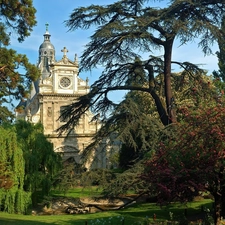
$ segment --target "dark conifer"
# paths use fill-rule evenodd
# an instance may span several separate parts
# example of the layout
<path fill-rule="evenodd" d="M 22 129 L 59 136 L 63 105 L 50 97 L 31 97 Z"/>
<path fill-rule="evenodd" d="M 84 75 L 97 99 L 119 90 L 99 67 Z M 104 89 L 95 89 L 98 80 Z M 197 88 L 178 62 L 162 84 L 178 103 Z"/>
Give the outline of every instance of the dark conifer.
<path fill-rule="evenodd" d="M 18 53 L 12 49 L 10 49 L 10 40 L 13 35 L 13 37 L 17 36 L 18 41 L 21 42 L 30 35 L 33 27 L 36 23 L 35 16 L 36 11 L 31 0 L 26 0 L 22 1 L 14 0 L 9 1 L 2 1 L 0 5 L 0 122 L 12 120 L 12 118 L 15 116 L 2 104 L 7 103 L 11 104 L 13 98 L 20 99 L 27 98 L 28 96 L 30 85 L 32 80 L 36 80 L 39 76 L 39 72 L 35 65 L 30 64 L 26 56 Z"/>

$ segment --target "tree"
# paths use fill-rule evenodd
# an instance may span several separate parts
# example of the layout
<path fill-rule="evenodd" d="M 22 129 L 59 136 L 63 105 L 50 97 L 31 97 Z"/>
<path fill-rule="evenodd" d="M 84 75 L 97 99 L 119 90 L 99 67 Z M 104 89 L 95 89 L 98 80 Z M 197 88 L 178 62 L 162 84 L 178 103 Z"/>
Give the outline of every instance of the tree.
<path fill-rule="evenodd" d="M 154 104 L 148 96 L 142 95 L 135 91 L 130 91 L 122 102 L 116 108 L 115 112 L 111 113 L 110 117 L 106 123 L 108 127 L 113 126 L 116 131 L 118 135 L 116 137 L 121 143 L 121 147 L 119 153 L 119 168 L 127 169 L 132 166 L 139 161 L 144 158 L 145 154 L 155 148 L 160 130 L 164 127 L 158 122 L 158 117 L 154 116 L 155 109 Z M 111 124 L 113 120 L 113 125 Z"/>
<path fill-rule="evenodd" d="M 95 136 L 94 141 L 85 150 L 83 156 L 86 160 L 94 150 L 101 145 L 103 139 L 108 139 L 107 143 L 112 146 L 116 145 L 120 146 L 119 155 L 119 166 L 125 169 L 142 159 L 148 152 L 153 150 L 156 148 L 159 137 L 163 131 L 164 127 L 160 122 L 160 119 L 157 113 L 154 102 L 148 93 L 136 91 L 129 91 L 126 95 L 123 101 L 120 102 L 108 116 Z M 171 73 L 171 84 L 176 101 L 174 101 L 174 106 L 177 111 L 177 118 L 179 122 L 184 117 L 180 109 L 183 107 L 197 107 L 203 101 L 218 102 L 219 96 L 213 79 L 204 73 L 193 73 L 190 75 L 186 70 L 179 73 Z M 163 78 L 163 74 L 160 74 L 155 77 L 155 90 L 159 93 L 159 97 L 163 98 L 162 92 L 164 85 Z M 114 142 L 116 138 L 117 143 Z"/>
<path fill-rule="evenodd" d="M 125 100 L 120 104 L 121 110 L 116 113 L 122 116 L 119 120 L 115 119 L 114 124 L 117 124 L 118 137 L 123 144 L 121 150 L 122 154 L 120 158 L 123 159 L 120 164 L 125 166 L 124 162 L 131 161 L 135 159 L 142 158 L 149 151 L 155 149 L 159 137 L 164 127 L 159 123 L 159 118 L 152 98 L 146 93 L 135 91 L 131 91 L 125 96 Z M 203 101 L 218 102 L 218 92 L 213 79 L 205 74 L 195 73 L 190 76 L 186 70 L 178 73 L 171 73 L 171 85 L 176 101 L 173 102 L 177 112 L 177 121 L 182 121 L 183 117 L 181 109 L 184 107 L 197 107 Z M 164 85 L 163 78 L 163 74 L 160 74 L 154 78 L 156 81 L 155 88 L 159 94 L 159 98 L 163 98 L 162 92 Z M 114 113 L 112 113 L 110 117 L 114 117 Z"/>
<path fill-rule="evenodd" d="M 25 213 L 30 205 L 31 201 L 30 200 L 30 192 L 24 191 L 23 186 L 24 186 L 25 170 L 25 162 L 23 156 L 23 152 L 18 143 L 17 140 L 15 127 L 9 126 L 0 126 L 0 155 L 1 153 L 0 166 L 1 169 L 0 174 L 0 200 L 1 210 L 11 213 Z"/>
<path fill-rule="evenodd" d="M 218 59 L 218 64 L 219 70 L 217 71 L 213 71 L 213 75 L 215 79 L 215 83 L 217 88 L 218 88 L 218 92 L 220 96 L 223 96 L 225 89 L 225 63 L 224 65 L 225 59 L 225 45 L 224 41 L 225 35 L 223 35 L 221 39 L 218 40 L 218 44 L 219 50 L 220 51 L 216 52 Z M 221 196 L 223 197 L 222 202 L 222 215 L 224 218 L 225 214 L 225 196 Z M 223 17 L 221 24 L 221 30 L 224 30 L 225 28 L 225 17 Z M 223 192 L 225 192 L 225 187 L 223 187 Z"/>
<path fill-rule="evenodd" d="M 24 186 L 24 190 L 32 193 L 32 201 L 33 205 L 37 204 L 38 191 L 42 190 L 42 196 L 48 195 L 53 185 L 54 179 L 58 172 L 61 168 L 61 158 L 58 154 L 54 152 L 53 145 L 51 142 L 49 142 L 43 132 L 43 128 L 42 124 L 37 124 L 35 125 L 25 121 L 20 120 L 15 124 L 16 128 L 18 141 L 22 150 L 23 150 L 23 154 L 25 162 L 25 171 Z"/>
<path fill-rule="evenodd" d="M 56 174 L 61 168 L 61 159 L 59 155 L 53 151 L 52 143 L 48 142 L 43 133 L 43 128 L 41 124 L 34 125 L 25 121 L 19 121 L 14 125 L 4 124 L 0 126 L 0 152 L 1 156 L 0 163 L 0 201 L 1 209 L 10 213 L 26 213 L 31 204 L 36 205 L 38 200 L 40 200 L 40 196 L 38 197 L 38 192 L 42 191 L 42 197 L 48 195 Z"/>
<path fill-rule="evenodd" d="M 112 4 L 103 6 L 97 5 L 91 5 L 87 7 L 81 7 L 74 10 L 66 24 L 72 32 L 76 28 L 88 29 L 92 26 L 97 26 L 97 28 L 92 36 L 81 57 L 81 71 L 90 70 L 100 65 L 103 66 L 104 70 L 99 78 L 91 87 L 91 91 L 87 95 L 80 97 L 78 102 L 71 104 L 63 116 L 69 118 L 68 123 L 61 127 L 61 131 L 75 127 L 79 118 L 84 112 L 90 108 L 97 113 L 102 112 L 105 116 L 109 110 L 113 110 L 115 103 L 109 99 L 108 95 L 111 91 L 122 90 L 134 90 L 148 93 L 154 100 L 161 122 L 165 125 L 176 122 L 176 112 L 174 106 L 174 97 L 171 87 L 171 72 L 172 64 L 178 64 L 185 70 L 190 72 L 199 71 L 198 67 L 188 62 L 176 62 L 172 61 L 172 55 L 174 40 L 179 40 L 182 45 L 199 38 L 199 45 L 205 54 L 211 53 L 210 45 L 221 35 L 221 31 L 218 25 L 222 18 L 224 1 L 181 1 L 175 0 L 166 2 L 168 6 L 156 8 L 151 6 L 148 0 L 129 0 L 125 1 L 118 1 Z M 163 75 L 164 88 L 163 99 L 160 98 L 155 88 L 155 73 Z M 164 57 L 160 57 L 151 55 L 155 49 L 161 49 Z M 133 79 L 139 78 L 139 85 L 134 85 L 127 82 L 130 77 Z M 140 85 L 141 84 L 148 84 L 148 86 Z"/>
<path fill-rule="evenodd" d="M 219 70 L 218 71 L 214 71 L 213 74 L 215 78 L 221 79 L 222 82 L 225 82 L 225 67 L 224 63 L 225 59 L 225 46 L 224 39 L 225 35 L 223 33 L 223 36 L 219 39 L 218 40 L 218 44 L 219 50 L 220 51 L 216 52 L 218 59 L 219 63 L 218 61 Z M 224 30 L 225 26 L 225 17 L 222 18 L 221 26 L 221 30 Z"/>
<path fill-rule="evenodd" d="M 223 105 L 219 104 L 213 104 L 206 106 L 204 105 L 198 108 L 194 108 L 194 110 L 186 108 L 182 109 L 185 116 L 185 121 L 175 126 L 173 126 L 174 132 L 172 136 L 162 140 L 159 147 L 156 151 L 151 159 L 149 159 L 145 165 L 145 171 L 141 177 L 146 182 L 150 185 L 149 192 L 157 195 L 159 202 L 163 203 L 178 200 L 184 202 L 192 200 L 194 196 L 198 196 L 201 191 L 207 191 L 211 193 L 214 198 L 215 204 L 215 224 L 220 224 L 219 222 L 221 215 L 221 205 L 224 194 L 225 176 L 225 130 L 224 126 L 225 116 L 225 109 Z"/>
<path fill-rule="evenodd" d="M 218 39 L 218 43 L 219 51 L 216 52 L 218 59 L 218 64 L 219 70 L 217 71 L 213 71 L 213 76 L 215 80 L 215 83 L 218 89 L 218 92 L 221 94 L 223 94 L 225 89 L 225 63 L 224 65 L 225 59 L 225 45 L 224 41 L 225 35 L 223 34 L 221 38 Z M 222 18 L 221 26 L 221 30 L 224 30 L 225 26 L 225 17 Z M 225 205 L 224 208 L 225 210 Z"/>
<path fill-rule="evenodd" d="M 84 167 L 80 164 L 76 163 L 75 159 L 72 157 L 71 157 L 66 160 L 63 161 L 63 165 L 62 168 L 57 174 L 54 179 L 54 183 L 53 184 L 55 188 L 57 188 L 62 191 L 63 191 L 65 195 L 67 191 L 76 186 L 82 185 L 81 184 L 80 179 L 81 181 L 81 174 L 86 171 Z"/>
<path fill-rule="evenodd" d="M 35 65 L 30 64 L 26 56 L 18 53 L 12 49 L 9 48 L 10 44 L 10 40 L 11 34 L 18 36 L 18 41 L 21 42 L 31 34 L 32 28 L 36 24 L 35 15 L 36 11 L 32 4 L 32 1 L 28 0 L 19 1 L 17 0 L 11 0 L 9 1 L 2 1 L 0 5 L 0 70 L 0 122 L 3 122 L 13 118 L 13 114 L 2 104 L 6 103 L 10 103 L 12 98 L 21 99 L 27 97 L 30 86 L 32 81 L 36 80 L 39 76 L 39 72 Z"/>

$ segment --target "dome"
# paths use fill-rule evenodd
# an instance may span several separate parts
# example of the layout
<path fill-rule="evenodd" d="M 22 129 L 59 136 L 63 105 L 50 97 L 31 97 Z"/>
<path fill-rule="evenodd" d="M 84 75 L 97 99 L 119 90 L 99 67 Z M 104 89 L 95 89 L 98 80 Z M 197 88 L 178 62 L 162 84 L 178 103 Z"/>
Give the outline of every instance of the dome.
<path fill-rule="evenodd" d="M 39 50 L 39 64 L 42 60 L 42 59 L 47 57 L 49 62 L 51 62 L 55 61 L 55 49 L 51 42 L 50 41 L 50 36 L 51 36 L 46 28 L 46 31 L 44 35 L 44 42 L 40 45 Z"/>
<path fill-rule="evenodd" d="M 39 48 L 39 50 L 43 49 L 44 48 L 48 49 L 51 50 L 49 49 L 55 50 L 54 46 L 49 42 L 50 43 L 47 42 L 45 42 L 41 44 Z"/>

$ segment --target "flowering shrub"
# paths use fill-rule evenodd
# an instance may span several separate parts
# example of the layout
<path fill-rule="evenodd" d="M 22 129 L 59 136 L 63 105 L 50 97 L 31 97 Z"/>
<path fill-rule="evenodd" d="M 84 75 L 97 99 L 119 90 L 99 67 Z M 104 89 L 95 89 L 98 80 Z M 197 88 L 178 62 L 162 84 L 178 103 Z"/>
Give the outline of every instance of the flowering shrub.
<path fill-rule="evenodd" d="M 181 123 L 174 126 L 174 131 L 177 136 L 172 136 L 165 139 L 160 143 L 158 148 L 154 155 L 146 162 L 144 175 L 143 173 L 142 178 L 148 183 L 151 188 L 150 192 L 154 192 L 161 204 L 170 202 L 175 200 L 177 201 L 186 202 L 191 200 L 201 192 L 208 191 L 215 198 L 215 224 L 219 225 L 222 201 L 222 195 L 225 194 L 224 186 L 220 185 L 225 182 L 225 107 L 222 105 L 215 105 L 211 106 L 204 106 L 191 110 L 187 108 L 183 108 L 183 115 L 185 115 L 185 120 Z"/>

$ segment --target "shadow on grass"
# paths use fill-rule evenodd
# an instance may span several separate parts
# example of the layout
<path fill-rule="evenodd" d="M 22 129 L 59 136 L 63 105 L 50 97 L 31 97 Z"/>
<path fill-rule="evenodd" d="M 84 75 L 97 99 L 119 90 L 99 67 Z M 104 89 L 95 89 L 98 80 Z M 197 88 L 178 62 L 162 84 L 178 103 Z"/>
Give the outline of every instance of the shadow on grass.
<path fill-rule="evenodd" d="M 189 203 L 185 206 L 184 204 L 179 204 L 179 203 L 171 205 L 161 207 L 157 205 L 152 203 L 150 204 L 143 204 L 133 205 L 132 208 L 125 209 L 118 212 L 121 216 L 127 217 L 131 217 L 138 218 L 136 217 L 142 218 L 142 219 L 147 217 L 153 219 L 154 215 L 156 215 L 156 218 L 160 220 L 170 220 L 170 212 L 174 213 L 173 214 L 173 219 L 175 219 L 181 216 L 183 216 L 187 217 L 203 213 L 205 208 L 212 210 L 212 202 L 207 202 L 200 205 L 196 202 L 197 203 L 193 202 L 194 203 Z"/>
<path fill-rule="evenodd" d="M 120 219 L 118 222 L 114 221 L 113 224 L 117 224 L 129 225 L 137 224 L 138 221 L 143 221 L 147 217 L 152 219 L 155 213 L 157 221 L 168 220 L 170 219 L 169 213 L 172 212 L 175 219 L 182 215 L 187 214 L 187 216 L 200 213 L 202 212 L 204 208 L 212 209 L 212 202 L 205 201 L 200 204 L 199 202 L 188 203 L 187 206 L 177 203 L 169 206 L 160 208 L 160 207 L 153 203 L 135 204 L 128 208 L 120 210 L 113 211 L 109 211 L 97 213 L 81 215 L 60 215 L 32 216 L 20 215 L 12 214 L 0 213 L 0 225 L 46 225 L 50 224 L 55 225 L 92 225 L 91 221 L 102 220 L 108 220 L 112 218 L 116 220 L 120 217 L 125 219 L 123 224 Z"/>
<path fill-rule="evenodd" d="M 0 219 L 0 224 L 3 225 L 23 225 L 21 224 L 26 225 L 45 225 L 50 223 L 41 222 L 33 221 L 34 220 L 29 221 L 29 220 L 24 221 L 24 220 L 17 219 L 3 218 L 5 219 Z M 51 223 L 54 224 L 56 223 Z"/>
<path fill-rule="evenodd" d="M 52 216 L 26 216 L 18 215 L 17 214 L 18 218 L 14 218 L 17 216 L 13 214 L 13 218 L 10 218 L 10 215 L 6 216 L 5 215 L 3 219 L 2 216 L 1 212 L 0 214 L 0 224 L 3 225 L 50 225 L 48 224 L 55 225 L 85 225 L 87 224 L 87 220 L 86 218 L 80 219 L 79 217 L 78 219 L 76 215 L 72 216 L 68 215 L 60 216 L 56 215 Z"/>

